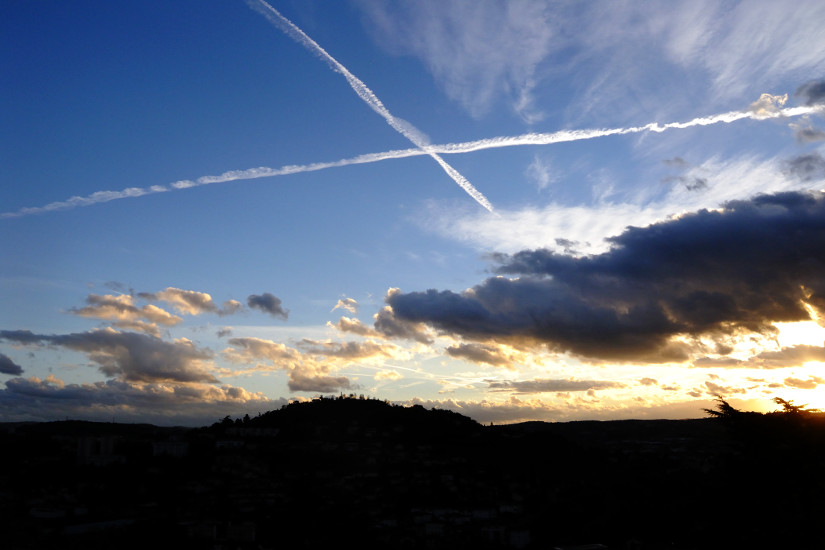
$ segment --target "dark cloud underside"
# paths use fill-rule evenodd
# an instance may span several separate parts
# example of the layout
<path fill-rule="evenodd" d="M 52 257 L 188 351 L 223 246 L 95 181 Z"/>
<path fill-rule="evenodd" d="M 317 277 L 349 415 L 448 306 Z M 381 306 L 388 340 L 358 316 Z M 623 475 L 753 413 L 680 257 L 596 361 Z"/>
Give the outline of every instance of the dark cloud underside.
<path fill-rule="evenodd" d="M 463 293 L 433 290 L 387 295 L 387 301 L 397 319 L 408 322 L 425 323 L 446 334 L 474 340 L 530 340 L 589 358 L 654 362 L 686 361 L 688 345 L 672 341 L 675 335 L 727 334 L 739 329 L 763 333 L 773 332 L 772 322 L 809 320 L 803 301 L 821 310 L 825 307 L 825 199 L 822 194 L 784 193 L 727 203 L 722 211 L 703 211 L 643 228 L 632 227 L 611 240 L 611 251 L 591 257 L 573 257 L 546 250 L 523 251 L 511 256 L 497 255 L 498 273 L 518 278 L 492 277 Z"/>
<path fill-rule="evenodd" d="M 156 382 L 163 381 L 186 382 L 205 382 L 214 383 L 219 381 L 204 369 L 198 362 L 211 358 L 211 354 L 194 346 L 191 342 L 185 341 L 168 342 L 146 334 L 108 330 L 99 330 L 90 332 L 59 335 L 40 335 L 25 331 L 0 331 L 0 339 L 23 344 L 43 344 L 59 346 L 86 353 L 90 359 L 99 365 L 100 371 L 109 376 L 132 382 Z"/>
<path fill-rule="evenodd" d="M 4 374 L 13 375 L 19 375 L 23 373 L 22 367 L 18 365 L 10 358 L 4 354 L 0 353 L 0 373 Z"/>
<path fill-rule="evenodd" d="M 248 298 L 247 303 L 250 308 L 258 309 L 273 316 L 287 319 L 289 311 L 283 309 L 281 299 L 269 293 L 265 293 L 261 295 L 250 295 Z"/>

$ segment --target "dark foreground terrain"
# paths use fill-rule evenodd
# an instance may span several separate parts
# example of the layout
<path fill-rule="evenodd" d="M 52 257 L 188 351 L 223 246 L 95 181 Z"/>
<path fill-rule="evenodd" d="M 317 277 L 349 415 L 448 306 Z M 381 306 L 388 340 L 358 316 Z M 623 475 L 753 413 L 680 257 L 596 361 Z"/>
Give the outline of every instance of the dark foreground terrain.
<path fill-rule="evenodd" d="M 454 412 L 395 406 L 373 399 L 337 398 L 290 405 L 254 418 L 230 419 L 197 429 L 71 421 L 47 423 L 0 424 L 0 511 L 3 548 L 97 548 L 252 549 L 350 547 L 414 549 L 557 548 L 606 549 L 825 548 L 825 469 L 825 426 L 820 416 L 792 409 L 783 414 L 757 415 L 723 408 L 713 417 L 693 420 L 536 423 L 486 427 Z"/>

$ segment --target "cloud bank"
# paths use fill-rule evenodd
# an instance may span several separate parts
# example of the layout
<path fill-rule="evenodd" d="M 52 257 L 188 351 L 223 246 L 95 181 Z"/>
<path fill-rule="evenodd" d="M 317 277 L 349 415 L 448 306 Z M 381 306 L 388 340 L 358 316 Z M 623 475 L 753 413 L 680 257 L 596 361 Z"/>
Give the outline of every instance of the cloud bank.
<path fill-rule="evenodd" d="M 727 203 L 717 211 L 704 210 L 643 228 L 631 228 L 609 240 L 612 250 L 590 257 L 573 257 L 542 249 L 495 256 L 498 274 L 463 292 L 431 290 L 407 293 L 391 292 L 386 298 L 395 318 L 407 322 L 424 324 L 444 334 L 472 341 L 525 341 L 589 359 L 659 363 L 688 361 L 691 347 L 680 337 L 695 338 L 706 336 L 722 338 L 740 331 L 770 334 L 776 330 L 771 323 L 810 320 L 806 305 L 825 312 L 825 194 L 788 192 Z"/>

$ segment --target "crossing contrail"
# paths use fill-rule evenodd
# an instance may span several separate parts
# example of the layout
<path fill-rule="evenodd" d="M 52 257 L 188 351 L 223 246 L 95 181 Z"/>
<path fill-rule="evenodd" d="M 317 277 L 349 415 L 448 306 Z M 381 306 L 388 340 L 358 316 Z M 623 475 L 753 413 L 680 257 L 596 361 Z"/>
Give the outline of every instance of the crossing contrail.
<path fill-rule="evenodd" d="M 363 101 L 378 114 L 383 117 L 390 126 L 436 161 L 449 176 L 466 192 L 481 205 L 489 211 L 493 212 L 493 207 L 486 197 L 480 192 L 463 176 L 440 157 L 438 153 L 426 149 L 428 141 L 421 132 L 408 122 L 393 116 L 372 91 L 367 86 L 300 29 L 288 19 L 263 0 L 246 0 L 249 6 L 265 16 L 271 23 L 281 30 L 291 38 L 326 62 L 334 71 L 343 75 L 352 88 Z"/>
<path fill-rule="evenodd" d="M 165 185 L 155 185 L 143 188 L 134 187 L 116 191 L 99 191 L 84 197 L 79 196 L 37 207 L 27 207 L 11 212 L 0 213 L 0 218 L 11 218 L 102 203 L 110 201 L 190 188 L 217 183 L 224 183 L 318 171 L 332 168 L 433 154 L 462 154 L 488 149 L 519 146 L 544 145 L 593 139 L 608 136 L 647 132 L 663 132 L 667 130 L 734 122 L 743 119 L 789 118 L 823 111 L 823 105 L 815 105 L 780 109 L 764 112 L 752 110 L 734 111 L 706 117 L 700 117 L 686 122 L 656 123 L 626 128 L 563 130 L 550 133 L 531 133 L 515 136 L 502 136 L 466 142 L 444 144 L 366 154 L 329 162 L 321 162 L 303 165 L 287 165 L 277 168 L 262 167 L 224 172 L 219 175 L 201 177 L 194 180 L 184 180 Z"/>

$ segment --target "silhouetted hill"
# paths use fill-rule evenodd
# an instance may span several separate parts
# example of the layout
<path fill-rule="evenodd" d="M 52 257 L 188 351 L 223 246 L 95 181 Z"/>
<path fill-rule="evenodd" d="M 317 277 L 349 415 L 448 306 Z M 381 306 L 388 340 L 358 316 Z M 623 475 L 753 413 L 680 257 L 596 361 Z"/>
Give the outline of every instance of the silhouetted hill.
<path fill-rule="evenodd" d="M 341 397 L 294 404 L 252 418 L 226 419 L 195 429 L 69 421 L 0 425 L 0 513 L 9 527 L 4 533 L 5 548 L 140 548 L 159 544 L 176 548 L 320 548 L 347 542 L 361 548 L 551 548 L 589 544 L 611 549 L 696 549 L 817 547 L 823 538 L 816 527 L 823 513 L 823 426 L 819 416 L 727 415 L 722 417 L 686 420 L 543 423 L 485 426 L 454 412 L 392 405 L 378 400 Z"/>

